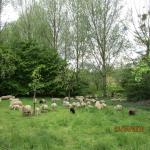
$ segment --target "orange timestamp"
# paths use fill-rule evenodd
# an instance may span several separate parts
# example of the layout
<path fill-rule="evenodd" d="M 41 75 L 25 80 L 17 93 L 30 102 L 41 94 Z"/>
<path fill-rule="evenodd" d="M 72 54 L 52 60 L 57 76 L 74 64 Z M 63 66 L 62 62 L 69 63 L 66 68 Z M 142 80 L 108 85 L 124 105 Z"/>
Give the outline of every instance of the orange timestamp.
<path fill-rule="evenodd" d="M 144 132 L 144 127 L 142 126 L 115 126 L 114 129 L 115 132 Z"/>

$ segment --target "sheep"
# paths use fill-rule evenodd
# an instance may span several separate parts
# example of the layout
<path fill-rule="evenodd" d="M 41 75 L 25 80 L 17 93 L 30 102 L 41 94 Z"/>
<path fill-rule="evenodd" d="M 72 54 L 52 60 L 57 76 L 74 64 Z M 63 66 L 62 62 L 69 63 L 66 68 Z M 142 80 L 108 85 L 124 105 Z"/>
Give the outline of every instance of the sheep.
<path fill-rule="evenodd" d="M 95 106 L 97 109 L 101 109 L 104 108 L 103 104 L 102 104 L 98 101 L 96 101 Z"/>
<path fill-rule="evenodd" d="M 104 103 L 102 103 L 102 104 L 104 108 L 108 106 Z"/>
<path fill-rule="evenodd" d="M 83 101 L 81 104 L 82 107 L 85 107 L 86 105 L 85 101 L 84 103 Z"/>
<path fill-rule="evenodd" d="M 131 115 L 135 115 L 136 111 L 134 109 L 130 109 L 129 111 L 128 109 L 128 114 Z"/>
<path fill-rule="evenodd" d="M 79 101 L 80 101 L 80 103 L 84 102 L 84 100 L 85 100 L 83 96 L 76 96 L 75 99 Z"/>
<path fill-rule="evenodd" d="M 69 101 L 69 97 L 65 97 L 64 100 L 65 101 Z"/>
<path fill-rule="evenodd" d="M 39 107 L 36 107 L 35 110 L 35 114 L 38 115 L 42 112 L 41 111 Z"/>
<path fill-rule="evenodd" d="M 70 107 L 70 113 L 71 111 L 74 115 L 75 113 L 75 109 L 72 105 L 72 107 Z"/>
<path fill-rule="evenodd" d="M 56 103 L 52 103 L 51 106 L 52 109 L 55 110 L 57 106 L 57 104 Z"/>
<path fill-rule="evenodd" d="M 6 100 L 11 98 L 15 98 L 15 96 L 9 95 L 5 96 L 1 96 L 2 101 L 3 100 Z"/>
<path fill-rule="evenodd" d="M 87 101 L 87 105 L 90 105 L 92 103 L 89 101 Z"/>
<path fill-rule="evenodd" d="M 22 106 L 23 105 L 21 101 L 19 100 L 15 100 L 15 99 L 11 101 L 10 104 L 11 105 L 18 105 Z"/>
<path fill-rule="evenodd" d="M 21 110 L 23 115 L 26 116 L 31 116 L 33 112 L 31 105 L 26 105 L 21 107 L 23 108 Z"/>
<path fill-rule="evenodd" d="M 120 111 L 123 109 L 122 105 L 116 105 L 114 108 L 115 110 Z"/>
<path fill-rule="evenodd" d="M 54 104 L 56 101 L 60 101 L 62 99 L 58 98 L 51 98 L 51 100 Z"/>
<path fill-rule="evenodd" d="M 74 107 L 76 107 L 76 102 L 73 102 L 72 105 Z"/>
<path fill-rule="evenodd" d="M 71 104 L 67 101 L 63 101 L 63 106 L 65 107 L 69 107 L 70 105 Z"/>
<path fill-rule="evenodd" d="M 43 104 L 40 106 L 41 112 L 47 112 L 48 110 L 48 105 L 47 104 Z"/>
<path fill-rule="evenodd" d="M 41 104 L 45 104 L 46 102 L 46 100 L 44 99 L 42 99 L 38 102 Z"/>
<path fill-rule="evenodd" d="M 76 108 L 77 106 L 78 108 L 82 106 L 81 105 L 80 102 L 77 102 L 76 104 Z"/>
<path fill-rule="evenodd" d="M 11 107 L 9 108 L 15 110 L 19 110 L 23 107 L 22 106 L 15 104 L 16 105 L 12 105 L 8 106 Z"/>

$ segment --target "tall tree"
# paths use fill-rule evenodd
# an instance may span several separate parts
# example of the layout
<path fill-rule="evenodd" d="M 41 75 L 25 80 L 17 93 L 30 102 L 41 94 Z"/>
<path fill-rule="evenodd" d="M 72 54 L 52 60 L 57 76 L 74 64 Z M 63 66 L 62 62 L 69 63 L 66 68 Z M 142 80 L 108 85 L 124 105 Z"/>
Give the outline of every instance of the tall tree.
<path fill-rule="evenodd" d="M 109 68 L 113 65 L 125 44 L 124 27 L 121 23 L 120 15 L 121 9 L 120 0 L 111 0 L 113 1 L 107 0 L 87 0 L 89 1 L 84 1 L 86 6 L 86 11 L 90 25 L 90 31 L 91 35 L 89 48 L 94 60 L 95 60 L 95 64 L 99 69 L 101 73 L 102 80 L 103 94 L 104 97 L 107 96 L 107 74 L 109 70 Z"/>

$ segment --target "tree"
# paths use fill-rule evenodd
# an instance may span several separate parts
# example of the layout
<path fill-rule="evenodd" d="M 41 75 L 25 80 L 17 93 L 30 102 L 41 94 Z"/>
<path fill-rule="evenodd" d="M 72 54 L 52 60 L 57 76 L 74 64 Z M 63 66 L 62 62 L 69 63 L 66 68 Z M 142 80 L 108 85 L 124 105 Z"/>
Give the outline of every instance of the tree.
<path fill-rule="evenodd" d="M 39 65 L 38 67 L 34 69 L 31 76 L 32 80 L 32 83 L 28 85 L 32 87 L 34 95 L 33 96 L 34 111 L 34 115 L 35 115 L 35 111 L 36 99 L 36 94 L 37 90 L 45 86 L 44 85 L 42 82 L 43 78 L 42 80 L 41 72 L 43 68 L 44 70 L 45 66 L 46 65 Z"/>
<path fill-rule="evenodd" d="M 122 7 L 119 0 L 111 0 L 113 1 L 107 0 L 87 0 L 89 1 L 84 1 L 86 6 L 86 14 L 87 14 L 90 26 L 90 33 L 91 37 L 89 41 L 90 45 L 89 46 L 89 51 L 93 57 L 91 60 L 95 59 L 94 60 L 94 63 L 100 71 L 102 79 L 103 95 L 105 98 L 107 95 L 107 74 L 110 68 L 113 66 L 121 51 L 124 47 L 126 42 L 125 37 L 124 27 L 122 23 L 121 24 L 122 20 L 120 17 L 120 11 Z"/>
<path fill-rule="evenodd" d="M 146 48 L 145 52 L 146 50 L 145 56 L 148 58 L 150 54 L 150 10 L 149 7 L 145 13 L 144 12 L 141 14 L 137 12 L 138 17 L 138 21 L 135 23 L 134 19 L 132 17 L 132 21 L 135 31 L 135 35 L 134 33 L 135 39 L 137 42 L 139 44 L 145 47 Z"/>

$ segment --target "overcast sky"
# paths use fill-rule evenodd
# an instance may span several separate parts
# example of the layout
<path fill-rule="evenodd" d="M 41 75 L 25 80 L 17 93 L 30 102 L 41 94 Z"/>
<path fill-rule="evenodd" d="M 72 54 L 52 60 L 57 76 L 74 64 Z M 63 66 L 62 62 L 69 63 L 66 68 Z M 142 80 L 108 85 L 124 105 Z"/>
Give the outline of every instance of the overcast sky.
<path fill-rule="evenodd" d="M 149 7 L 150 9 L 150 6 L 147 5 L 149 0 L 122 0 L 124 3 L 124 11 L 125 9 L 124 13 L 126 14 L 128 9 L 129 9 L 133 8 L 134 12 L 133 10 L 134 13 L 136 8 L 139 12 L 139 10 L 141 11 L 145 5 L 146 8 L 147 7 Z M 12 21 L 17 20 L 18 16 L 17 10 L 16 12 L 15 10 L 11 5 L 7 5 L 4 9 L 2 15 L 2 21 L 3 23 L 7 22 L 11 22 Z"/>

